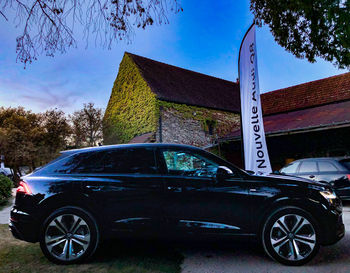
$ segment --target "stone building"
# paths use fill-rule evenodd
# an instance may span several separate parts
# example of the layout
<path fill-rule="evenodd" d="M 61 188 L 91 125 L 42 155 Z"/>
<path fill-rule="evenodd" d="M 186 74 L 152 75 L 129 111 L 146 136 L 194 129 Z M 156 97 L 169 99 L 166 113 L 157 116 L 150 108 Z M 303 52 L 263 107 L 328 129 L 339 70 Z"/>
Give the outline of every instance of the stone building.
<path fill-rule="evenodd" d="M 150 142 L 181 143 L 204 147 L 212 145 L 218 139 L 237 129 L 240 123 L 239 112 L 239 85 L 235 83 L 166 64 L 129 53 L 125 53 L 119 68 L 118 75 L 115 81 L 104 119 L 104 140 L 105 144 L 121 143 Z"/>
<path fill-rule="evenodd" d="M 131 54 L 126 52 L 119 68 L 119 72 L 113 88 L 104 119 L 104 140 L 106 144 L 136 142 L 161 142 L 189 144 L 217 151 L 223 157 L 239 166 L 242 166 L 240 135 L 240 111 L 239 84 L 187 70 Z M 292 160 L 300 158 L 320 156 L 350 156 L 350 72 L 265 93 L 261 97 L 267 145 L 273 169 L 277 169 Z"/>

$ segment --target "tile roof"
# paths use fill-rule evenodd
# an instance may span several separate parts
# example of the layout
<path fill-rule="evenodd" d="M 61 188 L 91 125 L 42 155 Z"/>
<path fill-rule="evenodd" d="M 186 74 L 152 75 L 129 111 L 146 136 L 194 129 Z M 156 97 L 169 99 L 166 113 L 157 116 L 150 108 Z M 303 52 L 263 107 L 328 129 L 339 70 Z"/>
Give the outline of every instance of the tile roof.
<path fill-rule="evenodd" d="M 308 130 L 325 127 L 330 127 L 342 125 L 350 126 L 350 100 L 347 101 L 339 102 L 305 109 L 272 115 L 264 116 L 264 127 L 266 135 L 270 135 L 295 131 Z M 224 139 L 234 139 L 240 137 L 240 130 L 237 130 L 225 136 Z"/>
<path fill-rule="evenodd" d="M 233 112 L 240 112 L 239 88 L 239 84 L 210 76 L 181 68 L 156 61 L 129 53 L 125 53 L 131 57 L 140 69 L 144 78 L 148 83 L 153 92 L 156 94 L 159 99 L 174 102 L 182 103 L 210 108 L 218 109 Z"/>
<path fill-rule="evenodd" d="M 139 68 L 144 78 L 148 83 L 150 87 L 159 99 L 169 101 L 235 112 L 240 113 L 239 84 L 181 68 L 167 64 L 126 52 L 132 58 Z M 299 110 L 341 101 L 350 100 L 350 72 L 297 85 L 265 93 L 261 95 L 262 106 L 264 115 L 268 115 Z"/>
<path fill-rule="evenodd" d="M 307 108 L 350 99 L 350 72 L 342 74 L 293 86 L 262 94 L 261 98 L 263 111 L 264 115 L 267 115 L 284 112 Z"/>

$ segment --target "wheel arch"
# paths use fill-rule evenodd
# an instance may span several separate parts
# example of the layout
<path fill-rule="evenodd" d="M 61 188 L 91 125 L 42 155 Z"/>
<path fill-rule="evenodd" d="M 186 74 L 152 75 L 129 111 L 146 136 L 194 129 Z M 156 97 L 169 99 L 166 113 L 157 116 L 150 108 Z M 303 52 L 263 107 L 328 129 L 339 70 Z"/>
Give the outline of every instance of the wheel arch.
<path fill-rule="evenodd" d="M 310 209 L 314 204 L 307 198 L 301 198 L 295 197 L 297 198 L 280 197 L 272 202 L 268 207 L 264 209 L 264 212 L 261 217 L 260 217 L 258 226 L 257 233 L 258 238 L 261 239 L 261 236 L 263 228 L 266 222 L 273 212 L 281 208 L 288 207 L 295 207 L 303 210 L 310 214 L 316 221 L 317 217 L 314 214 L 312 209 Z"/>
<path fill-rule="evenodd" d="M 103 229 L 104 225 L 102 216 L 96 211 L 92 205 L 88 205 L 92 202 L 88 197 L 83 194 L 75 193 L 63 193 L 61 194 L 54 195 L 43 200 L 38 204 L 40 210 L 44 212 L 39 216 L 38 223 L 39 233 L 41 230 L 41 228 L 46 219 L 55 211 L 61 208 L 69 206 L 70 207 L 75 207 L 84 210 L 90 214 L 96 221 L 97 227 L 98 225 L 99 230 Z M 105 232 L 101 232 L 102 234 Z"/>

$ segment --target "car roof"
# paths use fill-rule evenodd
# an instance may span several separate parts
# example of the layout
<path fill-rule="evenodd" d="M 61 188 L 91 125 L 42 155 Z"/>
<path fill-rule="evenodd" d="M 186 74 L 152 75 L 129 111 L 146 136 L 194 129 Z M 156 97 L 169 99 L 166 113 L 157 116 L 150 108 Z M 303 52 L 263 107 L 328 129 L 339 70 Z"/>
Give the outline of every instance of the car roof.
<path fill-rule="evenodd" d="M 66 150 L 59 152 L 64 155 L 65 155 L 83 152 L 98 151 L 113 149 L 118 148 L 132 148 L 151 147 L 172 148 L 183 148 L 197 150 L 203 150 L 199 148 L 194 146 L 181 144 L 161 143 L 141 143 L 139 144 L 123 144 L 109 145 L 105 145 L 93 147 L 89 147 L 77 149 Z"/>
<path fill-rule="evenodd" d="M 343 156 L 345 157 L 324 157 L 310 158 L 298 159 L 292 162 L 306 161 L 323 160 L 331 160 L 340 161 L 348 159 L 350 159 L 350 157 L 349 157 Z"/>

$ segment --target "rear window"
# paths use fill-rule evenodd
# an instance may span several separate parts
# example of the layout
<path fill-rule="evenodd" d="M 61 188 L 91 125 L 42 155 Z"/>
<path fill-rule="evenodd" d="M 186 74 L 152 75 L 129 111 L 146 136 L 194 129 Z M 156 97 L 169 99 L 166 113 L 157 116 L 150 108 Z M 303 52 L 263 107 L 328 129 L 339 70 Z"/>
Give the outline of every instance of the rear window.
<path fill-rule="evenodd" d="M 346 159 L 348 160 L 343 160 L 339 162 L 344 166 L 349 170 L 350 170 L 350 159 Z"/>
<path fill-rule="evenodd" d="M 310 173 L 319 171 L 317 169 L 316 161 L 303 161 L 301 164 L 300 168 L 299 169 L 299 173 Z"/>
<path fill-rule="evenodd" d="M 42 168 L 34 172 L 39 175 L 41 174 L 52 173 L 62 174 L 69 173 L 75 168 L 76 168 L 81 160 L 83 154 L 76 154 L 69 156 L 63 155 L 51 162 L 47 165 Z"/>

